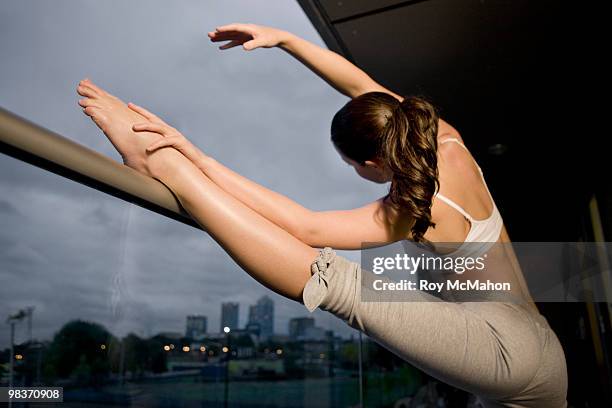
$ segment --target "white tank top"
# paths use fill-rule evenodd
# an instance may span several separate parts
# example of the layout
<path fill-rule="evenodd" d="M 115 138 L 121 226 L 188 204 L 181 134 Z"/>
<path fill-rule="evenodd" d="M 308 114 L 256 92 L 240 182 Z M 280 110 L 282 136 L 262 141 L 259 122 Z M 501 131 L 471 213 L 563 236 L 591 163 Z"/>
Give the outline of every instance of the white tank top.
<path fill-rule="evenodd" d="M 440 199 L 463 215 L 470 223 L 470 229 L 465 239 L 464 243 L 476 242 L 489 243 L 497 242 L 503 226 L 503 220 L 497 208 L 484 178 L 483 172 L 476 162 L 475 163 L 480 172 L 484 184 L 492 203 L 493 210 L 491 215 L 487 218 L 482 220 L 478 220 L 473 217 L 454 201 L 441 194 L 436 193 L 435 197 Z M 455 142 L 469 152 L 465 146 L 457 138 L 449 138 L 438 143 L 443 144 L 449 142 Z"/>

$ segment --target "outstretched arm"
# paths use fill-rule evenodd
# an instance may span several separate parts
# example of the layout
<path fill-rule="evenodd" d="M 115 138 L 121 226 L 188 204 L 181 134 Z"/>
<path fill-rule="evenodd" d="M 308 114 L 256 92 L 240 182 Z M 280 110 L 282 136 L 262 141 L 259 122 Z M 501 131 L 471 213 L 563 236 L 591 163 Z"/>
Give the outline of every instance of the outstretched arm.
<path fill-rule="evenodd" d="M 408 238 L 408 223 L 401 217 L 396 216 L 392 209 L 381 199 L 357 209 L 338 211 L 311 211 L 285 196 L 266 188 L 231 170 L 203 152 L 186 139 L 182 134 L 145 109 L 130 103 L 129 107 L 150 121 L 134 125 L 133 130 L 139 132 L 153 132 L 164 136 L 146 149 L 152 153 L 161 148 L 171 146 L 188 158 L 208 179 L 234 198 L 301 241 L 310 246 L 320 248 L 328 246 L 338 249 L 361 249 L 363 242 L 389 243 Z"/>
<path fill-rule="evenodd" d="M 258 48 L 265 48 L 278 47 L 286 51 L 300 61 L 337 90 L 350 98 L 354 98 L 365 93 L 375 91 L 387 93 L 402 101 L 403 97 L 384 87 L 375 81 L 365 72 L 338 54 L 318 46 L 288 32 L 278 29 L 250 24 L 235 24 L 218 27 L 214 32 L 207 33 L 213 42 L 219 42 L 228 41 L 219 49 L 227 49 L 242 45 L 244 49 L 248 51 Z M 440 129 L 440 135 L 451 134 L 458 136 L 458 132 L 440 117 L 439 123 Z"/>
<path fill-rule="evenodd" d="M 348 250 L 361 249 L 364 242 L 388 243 L 407 238 L 409 229 L 407 225 L 403 225 L 400 218 L 395 216 L 391 208 L 381 199 L 356 209 L 327 211 L 313 211 L 306 208 L 285 196 L 264 187 L 233 171 L 212 158 L 205 156 L 196 164 L 211 180 L 225 191 L 264 217 L 271 221 L 308 245 L 321 248 L 326 246 Z"/>
<path fill-rule="evenodd" d="M 280 47 L 305 65 L 338 91 L 349 97 L 353 98 L 365 93 L 373 91 L 386 92 L 401 100 L 400 96 L 385 88 L 372 79 L 369 75 L 343 57 L 336 53 L 318 46 L 286 31 L 252 24 L 239 24 L 235 23 L 219 27 L 215 31 L 208 34 L 213 42 L 228 41 L 220 49 L 228 49 L 240 45 L 246 50 L 252 50 L 258 48 Z"/>
<path fill-rule="evenodd" d="M 332 51 L 323 48 L 292 34 L 288 33 L 284 40 L 279 46 L 305 65 L 334 88 L 348 97 L 353 98 L 368 92 L 376 91 L 389 93 L 399 99 L 402 97 L 387 89 L 375 81 L 365 72 L 340 55 Z"/>

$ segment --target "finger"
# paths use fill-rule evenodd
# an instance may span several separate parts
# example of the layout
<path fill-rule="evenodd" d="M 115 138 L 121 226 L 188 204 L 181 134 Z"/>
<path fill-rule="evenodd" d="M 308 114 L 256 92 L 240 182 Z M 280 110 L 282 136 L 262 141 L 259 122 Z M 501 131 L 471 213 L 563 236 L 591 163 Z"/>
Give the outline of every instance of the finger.
<path fill-rule="evenodd" d="M 215 35 L 210 37 L 212 42 L 216 42 L 232 40 L 247 40 L 253 38 L 251 35 L 243 33 L 237 32 L 229 32 L 227 33 L 222 33 L 218 35 Z"/>
<path fill-rule="evenodd" d="M 252 50 L 259 47 L 261 44 L 260 42 L 254 39 L 246 42 L 243 44 L 243 48 L 248 51 Z"/>
<path fill-rule="evenodd" d="M 250 32 L 248 27 L 244 24 L 237 23 L 233 23 L 231 24 L 226 25 L 218 27 L 217 27 L 215 31 L 220 33 L 225 32 L 231 31 L 246 32 Z"/>
<path fill-rule="evenodd" d="M 136 132 L 140 132 L 145 131 L 157 133 L 163 136 L 166 136 L 170 134 L 170 130 L 169 127 L 162 124 L 151 122 L 144 123 L 134 124 L 131 129 Z"/>
<path fill-rule="evenodd" d="M 178 143 L 179 139 L 178 137 L 172 136 L 174 137 L 170 137 L 158 140 L 150 145 L 146 149 L 147 152 L 151 152 L 163 147 L 172 146 L 173 146 Z"/>
<path fill-rule="evenodd" d="M 230 41 L 230 42 L 220 46 L 219 49 L 224 50 L 232 48 L 237 46 L 243 44 L 243 41 L 237 40 L 232 40 L 234 41 Z"/>
<path fill-rule="evenodd" d="M 162 124 L 165 124 L 165 122 L 159 118 L 159 117 L 142 107 L 137 105 L 130 102 L 129 104 L 128 102 L 128 107 L 132 110 L 138 113 L 150 121 Z"/>
<path fill-rule="evenodd" d="M 209 37 L 213 38 L 221 38 L 229 36 L 234 36 L 242 33 L 238 31 L 225 31 L 223 32 L 213 31 L 208 33 Z"/>
<path fill-rule="evenodd" d="M 219 37 L 211 38 L 211 42 L 215 43 L 220 42 L 238 40 L 244 37 L 236 36 L 222 36 L 224 37 Z"/>
<path fill-rule="evenodd" d="M 216 38 L 220 38 L 228 36 L 246 35 L 250 35 L 250 34 L 244 31 L 233 30 L 229 30 L 227 31 L 219 32 L 217 31 L 209 32 L 209 35 Z"/>

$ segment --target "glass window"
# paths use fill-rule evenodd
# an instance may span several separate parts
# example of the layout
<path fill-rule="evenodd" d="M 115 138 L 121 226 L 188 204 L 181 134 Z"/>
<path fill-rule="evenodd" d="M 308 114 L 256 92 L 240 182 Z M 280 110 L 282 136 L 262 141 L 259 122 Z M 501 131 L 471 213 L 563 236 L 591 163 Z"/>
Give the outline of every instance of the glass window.
<path fill-rule="evenodd" d="M 11 324 L 0 324 L 0 371 L 2 384 L 64 386 L 66 402 L 166 406 L 195 403 L 213 406 L 228 403 L 258 406 L 354 406 L 360 402 L 359 335 L 338 319 L 320 311 L 309 314 L 303 306 L 275 295 L 252 280 L 203 232 L 3 155 L 0 164 L 0 309 Z M 146 106 L 175 126 L 208 153 L 235 170 L 316 210 L 358 207 L 381 196 L 385 189 L 360 180 L 338 157 L 329 140 L 330 117 L 347 100 L 279 50 L 262 50 L 249 54 L 234 49 L 223 54 L 207 41 L 206 32 L 218 25 L 235 21 L 251 21 L 285 28 L 319 44 L 323 44 L 296 2 L 266 2 L 265 12 L 254 2 L 238 2 L 230 7 L 222 3 L 190 2 L 179 6 L 160 1 L 52 2 L 30 0 L 1 3 L 3 63 L 0 67 L 0 106 L 119 161 L 111 144 L 80 111 L 74 89 L 79 79 L 88 76 L 121 98 Z M 11 344 L 14 370 L 10 376 Z M 357 260 L 359 254 L 344 254 Z"/>

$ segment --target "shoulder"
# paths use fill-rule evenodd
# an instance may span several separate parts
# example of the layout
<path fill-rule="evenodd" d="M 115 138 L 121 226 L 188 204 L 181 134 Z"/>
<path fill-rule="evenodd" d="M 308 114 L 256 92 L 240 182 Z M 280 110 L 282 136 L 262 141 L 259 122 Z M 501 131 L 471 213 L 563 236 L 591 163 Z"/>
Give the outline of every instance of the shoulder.
<path fill-rule="evenodd" d="M 445 125 L 441 125 L 438 134 L 438 155 L 439 161 L 438 163 L 440 168 L 451 168 L 455 171 L 459 171 L 458 175 L 465 176 L 466 174 L 460 170 L 472 172 L 476 169 L 473 157 L 458 131 L 445 122 Z"/>
<path fill-rule="evenodd" d="M 471 155 L 466 148 L 463 147 L 454 141 L 443 143 L 447 138 L 440 138 L 438 141 L 438 164 L 443 166 L 446 165 L 450 165 L 456 168 L 459 167 L 463 167 L 471 162 Z"/>
<path fill-rule="evenodd" d="M 447 138 L 454 138 L 458 139 L 462 143 L 464 143 L 462 138 L 458 130 L 448 123 L 441 118 L 439 118 L 438 125 L 438 133 L 437 137 L 439 142 Z"/>

